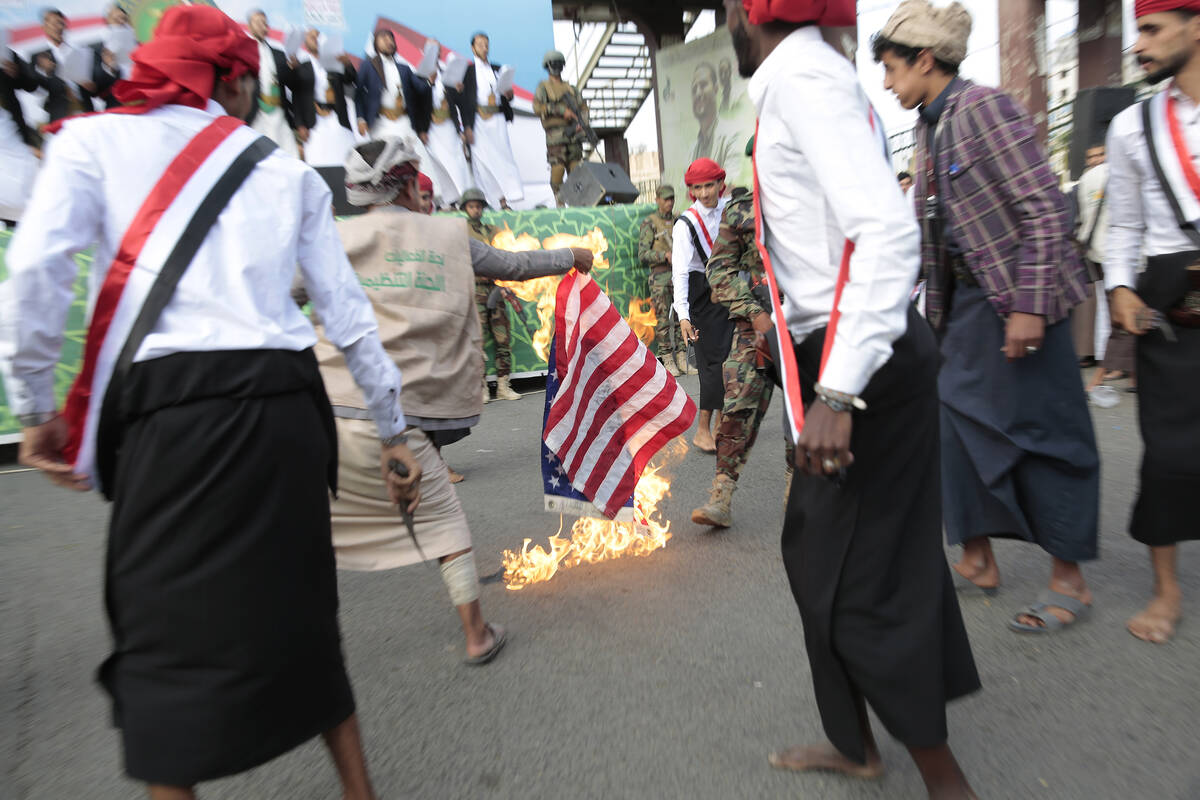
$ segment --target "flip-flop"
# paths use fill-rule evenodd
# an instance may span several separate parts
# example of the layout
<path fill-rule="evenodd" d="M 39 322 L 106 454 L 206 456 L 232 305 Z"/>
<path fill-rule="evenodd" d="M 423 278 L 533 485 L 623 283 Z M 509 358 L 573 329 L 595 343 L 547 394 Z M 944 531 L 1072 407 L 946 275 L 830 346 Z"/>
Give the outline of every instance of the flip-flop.
<path fill-rule="evenodd" d="M 506 644 L 507 635 L 503 626 L 494 626 L 490 623 L 486 623 L 485 626 L 493 634 L 494 640 L 493 646 L 487 651 L 477 656 L 465 658 L 464 663 L 471 666 L 480 666 L 488 664 L 496 657 Z"/>
<path fill-rule="evenodd" d="M 963 594 L 980 593 L 986 596 L 991 597 L 997 595 L 999 590 L 999 586 L 989 587 L 984 587 L 975 583 L 963 575 L 957 570 L 951 568 L 951 572 L 954 582 L 956 591 Z"/>
<path fill-rule="evenodd" d="M 1055 633 L 1081 622 L 1091 610 L 1091 606 L 1083 603 L 1076 598 L 1044 588 L 1039 594 L 1036 603 L 1018 612 L 1009 622 L 1009 627 L 1016 632 L 1042 634 Z M 1051 607 L 1061 608 L 1073 615 L 1073 619 L 1066 623 L 1049 611 Z M 1023 615 L 1030 616 L 1042 622 L 1042 626 L 1020 622 L 1018 618 Z"/>

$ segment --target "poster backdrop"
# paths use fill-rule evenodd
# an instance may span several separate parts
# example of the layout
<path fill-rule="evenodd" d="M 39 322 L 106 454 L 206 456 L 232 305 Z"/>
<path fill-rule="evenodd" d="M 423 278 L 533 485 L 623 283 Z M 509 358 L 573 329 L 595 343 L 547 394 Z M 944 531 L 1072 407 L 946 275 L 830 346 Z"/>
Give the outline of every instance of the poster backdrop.
<path fill-rule="evenodd" d="M 755 131 L 755 109 L 747 93 L 747 81 L 738 76 L 730 35 L 726 27 L 720 27 L 711 35 L 683 44 L 661 50 L 657 54 L 658 85 L 657 104 L 660 116 L 665 174 L 663 180 L 676 186 L 682 199 L 683 176 L 689 164 L 699 158 L 708 157 L 722 165 L 727 173 L 727 184 L 748 187 L 752 186 L 752 165 L 745 153 L 746 144 Z M 679 205 L 676 211 L 681 211 L 687 206 Z"/>
<path fill-rule="evenodd" d="M 575 246 L 591 248 L 596 259 L 592 275 L 647 345 L 654 340 L 654 314 L 649 302 L 646 273 L 637 260 L 638 229 L 642 219 L 654 209 L 646 205 L 588 209 L 540 210 L 520 212 L 487 213 L 485 220 L 502 228 L 496 244 L 507 249 L 550 249 Z M 550 332 L 543 315 L 553 310 L 554 294 L 559 278 L 554 277 L 510 285 L 521 299 L 521 314 L 508 307 L 512 337 L 513 374 L 519 376 L 544 374 L 547 366 L 545 350 Z M 75 299 L 69 311 L 61 359 L 55 373 L 56 396 L 60 407 L 81 363 L 85 334 L 87 278 L 93 260 L 89 251 L 76 256 L 79 271 L 75 284 Z M 3 384 L 0 380 L 0 444 L 18 439 L 20 427 L 9 411 Z M 4 255 L 12 235 L 9 231 L 0 231 L 0 282 L 7 278 Z M 486 347 L 488 373 L 494 374 L 491 343 Z"/>

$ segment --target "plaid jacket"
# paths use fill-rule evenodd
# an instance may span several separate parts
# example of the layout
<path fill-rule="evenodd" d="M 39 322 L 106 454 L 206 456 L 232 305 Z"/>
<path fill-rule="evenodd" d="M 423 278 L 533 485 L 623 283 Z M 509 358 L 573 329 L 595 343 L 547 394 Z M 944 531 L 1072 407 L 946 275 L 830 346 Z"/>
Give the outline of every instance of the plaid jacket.
<path fill-rule="evenodd" d="M 937 178 L 948 231 L 961 248 L 969 270 L 988 293 L 993 308 L 1002 317 L 1014 311 L 1044 316 L 1047 325 L 1063 320 L 1086 296 L 1086 271 L 1070 241 L 1071 233 L 1066 203 L 1029 115 L 1006 93 L 961 80 L 961 86 L 949 96 L 937 126 Z M 922 249 L 923 272 L 928 279 L 927 316 L 936 331 L 944 327 L 944 293 L 934 245 L 925 234 Z M 913 196 L 922 225 L 928 182 L 928 124 L 921 118 L 916 129 L 916 172 Z"/>

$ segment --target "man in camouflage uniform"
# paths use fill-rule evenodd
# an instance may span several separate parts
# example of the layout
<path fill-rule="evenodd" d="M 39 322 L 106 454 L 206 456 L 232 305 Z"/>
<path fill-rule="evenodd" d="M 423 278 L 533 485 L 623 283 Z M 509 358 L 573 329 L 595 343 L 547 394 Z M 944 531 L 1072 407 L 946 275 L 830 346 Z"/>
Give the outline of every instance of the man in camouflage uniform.
<path fill-rule="evenodd" d="M 561 74 L 565 66 L 565 57 L 560 51 L 549 51 L 544 58 L 543 65 L 550 75 L 536 87 L 533 108 L 540 119 L 545 131 L 548 163 L 551 169 L 551 185 L 557 201 L 565 175 L 576 167 L 582 161 L 585 133 L 581 123 L 586 123 L 586 105 L 575 88 L 561 79 Z M 572 109 L 570 99 L 578 112 L 585 116 L 581 120 Z"/>
<path fill-rule="evenodd" d="M 504 305 L 503 290 L 490 278 L 475 276 L 475 299 L 483 336 L 485 351 L 488 335 L 493 339 L 497 380 L 497 400 L 515 400 L 521 397 L 508 385 L 511 369 L 510 330 L 508 317 Z M 462 195 L 462 207 L 467 215 L 470 236 L 490 246 L 498 231 L 496 227 L 482 221 L 482 214 L 487 205 L 483 192 L 475 188 L 469 188 Z M 488 403 L 491 398 L 485 373 L 482 385 L 483 402 Z"/>
<path fill-rule="evenodd" d="M 716 438 L 717 448 L 716 471 L 709 502 L 691 512 L 693 522 L 716 527 L 728 527 L 732 524 L 731 501 L 737 481 L 770 403 L 773 387 L 771 380 L 757 371 L 756 334 L 771 332 L 770 302 L 763 265 L 755 240 L 755 219 L 752 196 L 746 189 L 734 189 L 722 217 L 720 231 L 706 268 L 713 300 L 726 306 L 736 326 L 729 355 L 723 366 L 725 393 L 721 421 Z M 789 443 L 786 462 L 790 471 L 792 449 Z"/>
<path fill-rule="evenodd" d="M 672 248 L 672 231 L 676 218 L 673 214 L 675 195 L 673 187 L 663 184 L 656 191 L 658 210 L 645 218 L 641 223 L 638 254 L 641 264 L 648 269 L 648 280 L 651 302 L 656 317 L 655 340 L 658 358 L 673 376 L 679 376 L 687 369 L 686 348 L 679 326 L 672 313 L 673 295 L 671 262 Z"/>

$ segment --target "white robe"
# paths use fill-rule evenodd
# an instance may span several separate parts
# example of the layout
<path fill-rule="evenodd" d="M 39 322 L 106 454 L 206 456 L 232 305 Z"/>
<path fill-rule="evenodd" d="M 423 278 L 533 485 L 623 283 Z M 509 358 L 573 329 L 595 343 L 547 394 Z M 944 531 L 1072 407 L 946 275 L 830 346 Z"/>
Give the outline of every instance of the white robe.
<path fill-rule="evenodd" d="M 274 141 L 282 152 L 295 157 L 299 156 L 298 144 L 281 105 L 266 108 L 260 103 L 251 128 Z M 264 42 L 258 42 L 260 61 L 259 80 L 261 94 L 268 96 L 276 94 L 281 104 L 285 88 L 278 84 L 272 47 Z"/>
<path fill-rule="evenodd" d="M 325 114 L 317 113 L 316 123 L 310 131 L 308 140 L 304 146 L 304 161 L 313 166 L 342 166 L 345 162 L 346 154 L 356 145 L 356 138 L 354 133 L 340 124 L 336 108 Z M 301 51 L 298 55 L 299 61 L 311 63 L 314 73 L 314 97 L 317 103 L 326 103 L 329 86 L 328 73 L 318 60 L 305 51 Z M 354 114 L 348 109 L 348 119 L 355 119 Z"/>
<path fill-rule="evenodd" d="M 458 196 L 454 189 L 455 185 L 449 174 L 438 159 L 429 151 L 417 135 L 407 111 L 394 120 L 389 119 L 381 112 L 370 128 L 370 139 L 411 137 L 420 160 L 419 170 L 429 176 L 433 182 L 435 195 L 442 198 L 444 202 L 453 202 Z M 381 108 L 395 109 L 400 95 L 399 71 L 394 62 L 384 58 L 383 62 L 384 84 L 381 99 Z M 417 80 L 425 80 L 418 76 L 413 76 Z M 447 200 L 448 195 L 454 200 Z"/>
<path fill-rule="evenodd" d="M 15 122 L 9 112 L 0 107 L 0 219 L 19 220 L 31 195 L 33 184 L 38 168 L 38 161 L 31 150 L 22 139 Z"/>
<path fill-rule="evenodd" d="M 508 134 L 508 123 L 503 114 L 498 111 L 488 119 L 477 113 L 474 127 L 475 143 L 472 149 L 472 166 L 477 185 L 484 193 L 493 208 L 499 208 L 501 197 L 512 203 L 524 198 L 523 184 L 515 161 Z M 477 99 L 479 107 L 500 102 L 494 95 L 496 75 L 490 64 L 476 57 L 475 66 L 477 89 Z"/>
<path fill-rule="evenodd" d="M 429 132 L 428 151 L 438 165 L 438 174 L 429 174 L 435 185 L 435 195 L 440 198 L 443 204 L 456 203 L 465 190 L 475 185 L 464 153 L 462 138 L 452 118 L 442 122 L 432 122 Z M 440 75 L 433 88 L 433 103 L 436 111 L 446 99 L 444 87 L 441 82 Z"/>

